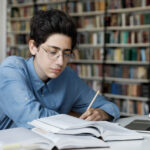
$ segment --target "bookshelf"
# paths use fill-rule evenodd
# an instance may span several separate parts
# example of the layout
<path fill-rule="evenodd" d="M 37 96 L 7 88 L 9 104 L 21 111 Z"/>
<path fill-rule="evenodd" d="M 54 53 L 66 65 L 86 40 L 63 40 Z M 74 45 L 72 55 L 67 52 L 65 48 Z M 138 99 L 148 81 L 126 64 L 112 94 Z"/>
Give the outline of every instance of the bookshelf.
<path fill-rule="evenodd" d="M 118 105 L 123 116 L 131 116 L 135 114 L 144 114 L 148 113 L 148 102 L 150 102 L 150 93 L 149 95 L 150 87 L 150 20 L 147 18 L 150 18 L 150 0 L 134 0 L 130 1 L 126 0 L 57 0 L 38 0 L 34 1 L 28 0 L 13 0 L 9 2 L 7 12 L 8 16 L 7 33 L 7 55 L 19 55 L 25 57 L 28 49 L 27 43 L 29 39 L 29 22 L 32 15 L 38 10 L 44 10 L 54 8 L 62 10 L 69 13 L 73 17 L 78 29 L 78 46 L 74 53 L 75 57 L 71 60 L 69 64 L 79 75 L 85 82 L 95 90 L 100 89 L 101 93 L 109 99 Z"/>
<path fill-rule="evenodd" d="M 28 51 L 28 44 L 27 44 L 29 39 L 30 21 L 31 17 L 39 10 L 45 10 L 53 8 L 58 9 L 65 11 L 66 11 L 66 0 L 50 0 L 52 1 L 46 0 L 9 0 L 8 2 L 7 17 L 8 15 L 7 24 L 7 50 L 6 55 L 8 56 L 12 55 L 16 55 L 24 57 L 27 57 Z"/>
<path fill-rule="evenodd" d="M 109 0 L 105 1 L 103 0 L 99 0 L 91 1 L 88 0 L 79 2 L 75 1 L 71 1 L 69 5 L 77 9 L 71 9 L 70 14 L 73 17 L 77 23 L 79 35 L 78 39 L 79 41 L 78 49 L 79 51 L 75 59 L 71 61 L 71 66 L 80 76 L 84 80 L 94 89 L 96 90 L 100 88 L 103 95 L 114 102 L 118 105 L 123 116 L 131 116 L 135 114 L 148 114 L 148 106 L 147 104 L 150 100 L 149 89 L 150 77 L 149 73 L 150 67 L 150 21 L 148 18 L 150 15 L 149 11 L 150 9 L 150 1 L 148 0 L 141 1 L 135 0 L 131 1 L 113 0 L 114 1 Z"/>

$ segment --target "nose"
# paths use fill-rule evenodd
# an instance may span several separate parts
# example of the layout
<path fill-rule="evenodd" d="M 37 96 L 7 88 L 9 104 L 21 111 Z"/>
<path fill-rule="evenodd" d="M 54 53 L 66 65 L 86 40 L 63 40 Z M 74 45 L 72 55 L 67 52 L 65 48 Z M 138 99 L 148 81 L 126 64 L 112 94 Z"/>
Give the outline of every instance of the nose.
<path fill-rule="evenodd" d="M 61 66 L 63 66 L 64 62 L 64 58 L 62 53 L 58 55 L 57 58 L 57 64 Z"/>

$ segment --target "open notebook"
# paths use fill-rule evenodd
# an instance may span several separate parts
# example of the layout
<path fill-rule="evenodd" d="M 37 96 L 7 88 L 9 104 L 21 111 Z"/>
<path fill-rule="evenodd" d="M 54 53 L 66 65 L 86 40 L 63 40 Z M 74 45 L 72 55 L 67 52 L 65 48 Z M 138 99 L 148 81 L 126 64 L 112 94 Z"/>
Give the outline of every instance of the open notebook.
<path fill-rule="evenodd" d="M 35 127 L 33 130 L 35 132 L 51 140 L 55 143 L 59 141 L 61 142 L 70 141 L 69 143 L 73 143 L 73 141 L 76 141 L 76 146 L 83 147 L 87 146 L 88 147 L 108 147 L 108 145 L 104 142 L 107 141 L 111 141 L 130 140 L 143 139 L 143 137 L 138 133 L 120 126 L 118 124 L 109 122 L 107 121 L 91 121 L 83 120 L 78 118 L 63 114 L 59 114 L 61 115 L 50 116 L 52 117 L 47 117 L 35 120 L 29 123 Z M 89 138 L 88 139 L 88 140 L 85 139 Z M 96 143 L 93 142 L 95 141 Z M 83 145 L 81 144 L 84 143 Z"/>

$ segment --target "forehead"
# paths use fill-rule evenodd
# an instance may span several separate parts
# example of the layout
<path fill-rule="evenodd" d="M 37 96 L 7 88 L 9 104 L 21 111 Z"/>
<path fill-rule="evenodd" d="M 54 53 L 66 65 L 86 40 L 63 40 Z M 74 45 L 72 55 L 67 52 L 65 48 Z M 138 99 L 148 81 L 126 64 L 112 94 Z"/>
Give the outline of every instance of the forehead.
<path fill-rule="evenodd" d="M 72 51 L 72 49 L 66 48 L 68 49 L 63 49 L 59 47 L 51 45 L 47 45 L 47 50 L 52 50 L 59 51 L 57 50 L 61 51 L 59 50 L 71 53 Z"/>
<path fill-rule="evenodd" d="M 72 41 L 70 37 L 66 35 L 62 34 L 54 34 L 50 35 L 47 39 L 45 43 L 42 44 L 57 46 L 57 47 L 66 48 L 64 49 L 69 48 L 70 49 L 72 45 Z"/>

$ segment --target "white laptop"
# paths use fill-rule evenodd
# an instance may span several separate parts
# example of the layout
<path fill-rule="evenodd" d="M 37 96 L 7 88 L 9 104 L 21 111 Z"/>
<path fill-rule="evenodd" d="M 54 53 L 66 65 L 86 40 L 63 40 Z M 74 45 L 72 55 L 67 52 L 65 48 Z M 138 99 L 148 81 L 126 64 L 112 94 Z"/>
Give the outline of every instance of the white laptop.
<path fill-rule="evenodd" d="M 150 120 L 143 120 L 138 119 L 134 120 L 127 125 L 125 127 L 132 130 L 136 130 L 142 132 L 150 132 Z"/>
<path fill-rule="evenodd" d="M 121 124 L 120 125 L 132 130 L 136 130 L 140 132 L 145 132 L 150 133 L 150 119 L 149 115 L 138 115 L 134 116 L 125 118 L 120 118 L 122 119 L 117 120 L 117 123 Z"/>

